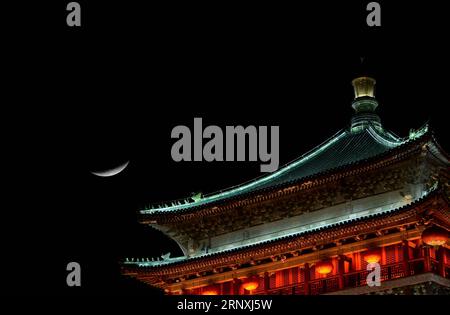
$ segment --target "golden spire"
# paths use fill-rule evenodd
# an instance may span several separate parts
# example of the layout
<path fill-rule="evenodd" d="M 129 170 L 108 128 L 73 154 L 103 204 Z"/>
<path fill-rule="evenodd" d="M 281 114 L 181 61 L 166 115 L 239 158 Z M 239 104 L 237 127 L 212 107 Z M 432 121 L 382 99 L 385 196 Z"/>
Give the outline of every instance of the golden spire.
<path fill-rule="evenodd" d="M 376 80 L 370 77 L 364 76 L 356 78 L 352 82 L 352 84 L 354 89 L 355 97 L 352 103 L 355 113 L 352 118 L 351 125 L 351 132 L 357 132 L 371 126 L 377 129 L 382 129 L 381 122 L 379 116 L 375 113 L 378 103 L 375 97 L 375 88 Z"/>
<path fill-rule="evenodd" d="M 370 77 L 362 76 L 364 77 L 359 77 L 353 80 L 352 84 L 354 88 L 355 95 L 355 99 L 362 97 L 369 97 L 374 98 L 375 96 L 375 88 L 376 80 Z"/>

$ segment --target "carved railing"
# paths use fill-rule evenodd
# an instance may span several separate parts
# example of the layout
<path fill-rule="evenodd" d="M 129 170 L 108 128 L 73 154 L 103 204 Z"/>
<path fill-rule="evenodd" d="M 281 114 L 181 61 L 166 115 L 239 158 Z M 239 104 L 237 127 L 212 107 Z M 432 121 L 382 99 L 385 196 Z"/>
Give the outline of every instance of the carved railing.
<path fill-rule="evenodd" d="M 363 270 L 359 270 L 357 271 L 352 271 L 339 275 L 334 275 L 329 277 L 311 280 L 307 284 L 309 290 L 306 290 L 306 284 L 303 282 L 298 283 L 281 287 L 273 288 L 255 293 L 260 294 L 279 295 L 277 294 L 287 295 L 291 294 L 302 295 L 309 294 L 314 295 L 334 292 L 339 290 L 367 286 L 366 278 L 371 271 Z M 426 272 L 425 264 L 424 258 L 418 258 L 416 259 L 411 259 L 406 265 L 402 262 L 382 265 L 380 278 L 381 282 L 421 274 Z M 439 261 L 438 261 L 430 257 L 430 270 L 428 272 L 438 273 Z M 445 270 L 445 277 L 450 279 L 450 265 L 447 264 L 444 266 Z M 340 281 L 341 276 L 342 277 L 341 284 Z"/>

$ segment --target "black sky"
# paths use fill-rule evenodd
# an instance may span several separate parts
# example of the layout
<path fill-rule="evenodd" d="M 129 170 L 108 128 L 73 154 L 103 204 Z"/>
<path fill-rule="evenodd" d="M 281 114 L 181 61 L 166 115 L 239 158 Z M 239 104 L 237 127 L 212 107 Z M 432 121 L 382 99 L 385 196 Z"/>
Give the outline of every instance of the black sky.
<path fill-rule="evenodd" d="M 449 151 L 446 114 L 449 64 L 446 26 L 443 11 L 432 5 L 417 6 L 382 2 L 382 27 L 377 29 L 366 27 L 365 1 L 317 2 L 292 6 L 269 4 L 172 4 L 162 7 L 129 2 L 82 1 L 82 29 L 68 29 L 65 25 L 65 4 L 43 4 L 11 9 L 19 18 L 7 24 L 7 58 L 9 79 L 5 90 L 9 97 L 3 114 L 5 173 L 5 240 L 6 269 L 22 271 L 9 274 L 4 281 L 10 284 L 11 292 L 25 293 L 88 294 L 117 293 L 122 294 L 155 292 L 120 275 L 118 261 L 126 257 L 156 256 L 168 251 L 177 252 L 176 246 L 159 233 L 137 223 L 137 210 L 148 203 L 187 197 L 194 191 L 210 192 L 237 184 L 260 175 L 258 163 L 174 163 L 170 156 L 170 131 L 177 125 L 192 126 L 194 117 L 202 117 L 205 125 L 280 125 L 280 163 L 284 164 L 309 150 L 349 124 L 352 113 L 351 103 L 353 96 L 351 80 L 360 73 L 369 74 L 377 79 L 378 112 L 385 127 L 401 136 L 429 121 L 445 149 Z M 83 284 L 81 289 L 67 288 L 65 284 L 65 265 L 70 261 L 80 261 L 83 272 Z M 90 171 L 118 164 L 130 159 L 129 167 L 118 176 L 106 179 L 93 176 Z M 30 268 L 36 271 L 30 281 Z M 35 12 L 44 12 L 40 19 Z"/>

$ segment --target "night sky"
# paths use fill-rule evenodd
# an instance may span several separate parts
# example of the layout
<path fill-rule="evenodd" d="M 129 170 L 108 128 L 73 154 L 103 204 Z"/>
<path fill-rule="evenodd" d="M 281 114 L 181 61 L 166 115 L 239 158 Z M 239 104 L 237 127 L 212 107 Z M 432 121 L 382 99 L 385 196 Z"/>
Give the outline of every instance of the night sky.
<path fill-rule="evenodd" d="M 378 112 L 385 127 L 401 136 L 407 136 L 410 128 L 418 128 L 429 121 L 444 149 L 449 152 L 446 111 L 448 106 L 449 68 L 448 27 L 444 12 L 435 5 L 398 5 L 382 2 L 382 27 L 370 29 L 365 22 L 367 1 L 337 1 L 291 6 L 255 3 L 251 5 L 171 4 L 164 7 L 138 4 L 130 1 L 79 1 L 82 7 L 82 29 L 69 29 L 65 24 L 65 3 L 56 4 L 38 4 L 8 11 L 12 18 L 2 30 L 7 34 L 5 99 L 2 105 L 2 157 L 4 161 L 2 252 L 3 285 L 18 294 L 159 294 L 156 290 L 121 276 L 118 262 L 126 257 L 156 257 L 171 250 L 173 256 L 182 253 L 173 242 L 159 232 L 138 224 L 137 211 L 147 204 L 190 196 L 192 192 L 211 192 L 244 182 L 260 175 L 260 162 L 174 162 L 171 158 L 171 129 L 178 125 L 193 127 L 194 117 L 202 117 L 204 125 L 280 126 L 280 166 L 291 161 L 349 125 L 352 113 L 353 91 L 350 80 L 363 73 L 377 79 Z M 80 262 L 82 270 L 82 288 L 67 288 L 65 267 L 70 260 Z M 100 178 L 89 172 L 115 166 L 130 160 L 125 171 L 114 177 Z"/>

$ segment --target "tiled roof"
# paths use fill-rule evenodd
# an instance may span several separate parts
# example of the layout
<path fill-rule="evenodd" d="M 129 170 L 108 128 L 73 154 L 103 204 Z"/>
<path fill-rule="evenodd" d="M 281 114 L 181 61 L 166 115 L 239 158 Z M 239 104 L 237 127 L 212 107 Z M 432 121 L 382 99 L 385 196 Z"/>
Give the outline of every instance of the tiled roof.
<path fill-rule="evenodd" d="M 169 205 L 159 206 L 149 209 L 144 209 L 140 211 L 142 215 L 151 214 L 161 214 L 181 211 L 194 208 L 204 207 L 235 197 L 248 194 L 280 185 L 314 176 L 331 170 L 358 163 L 384 154 L 422 137 L 429 132 L 426 124 L 424 127 L 413 133 L 408 138 L 400 138 L 388 131 L 374 127 L 369 127 L 357 132 L 346 130 L 340 131 L 323 143 L 304 155 L 281 168 L 276 172 L 266 175 L 246 183 L 218 192 L 210 194 L 196 200 L 180 200 L 172 202 Z"/>

